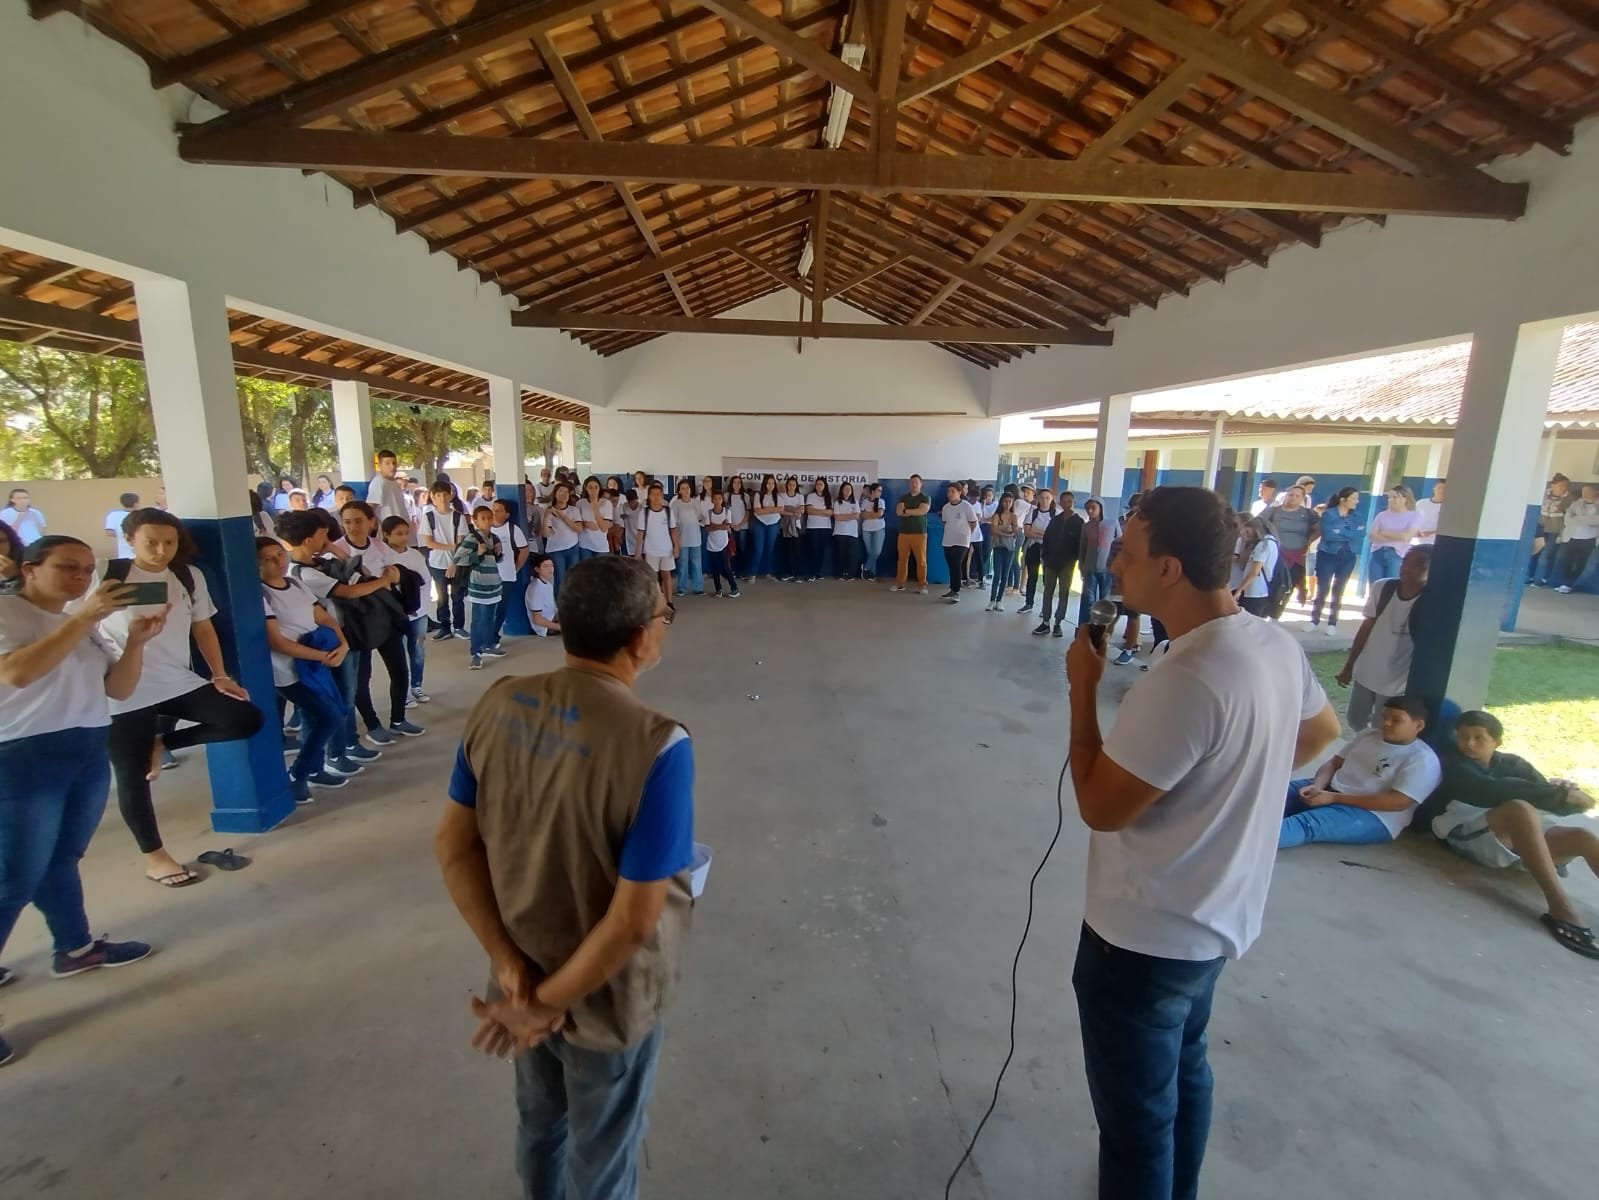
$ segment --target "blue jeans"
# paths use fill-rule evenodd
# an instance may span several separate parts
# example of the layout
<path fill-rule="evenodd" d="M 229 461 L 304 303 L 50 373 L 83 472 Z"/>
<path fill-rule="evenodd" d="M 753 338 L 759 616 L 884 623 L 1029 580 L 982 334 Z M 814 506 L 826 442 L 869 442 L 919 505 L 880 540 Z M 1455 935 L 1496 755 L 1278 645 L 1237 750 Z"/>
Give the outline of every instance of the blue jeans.
<path fill-rule="evenodd" d="M 496 644 L 495 621 L 500 606 L 495 603 L 476 603 L 469 601 L 467 606 L 469 610 L 470 653 L 474 656 L 480 655 L 483 651 L 491 648 Z"/>
<path fill-rule="evenodd" d="M 1368 586 L 1380 580 L 1399 577 L 1401 559 L 1396 550 L 1385 546 L 1373 549 L 1369 555 L 1367 581 Z"/>
<path fill-rule="evenodd" d="M 878 572 L 878 564 L 886 539 L 886 529 L 862 530 L 861 535 L 863 554 L 863 573 L 867 579 L 876 579 Z"/>
<path fill-rule="evenodd" d="M 501 579 L 501 598 L 496 610 L 494 628 L 494 645 L 500 642 L 510 605 L 515 602 L 515 594 L 517 586 L 515 581 L 508 582 Z M 592 557 L 598 552 L 590 551 L 579 551 L 584 557 Z"/>
<path fill-rule="evenodd" d="M 1311 622 L 1313 626 L 1319 624 L 1322 615 L 1324 604 L 1328 604 L 1328 627 L 1336 627 L 1343 592 L 1355 568 L 1358 557 L 1354 548 L 1347 547 L 1331 552 L 1324 549 L 1318 552 L 1315 571 L 1317 587 L 1312 609 Z"/>
<path fill-rule="evenodd" d="M 445 568 L 429 567 L 434 582 L 438 599 L 434 620 L 445 632 L 465 627 L 464 606 L 466 583 L 465 576 L 459 573 L 453 578 L 446 578 Z"/>
<path fill-rule="evenodd" d="M 1300 790 L 1312 783 L 1311 779 L 1292 781 L 1289 786 L 1285 802 L 1285 816 L 1281 826 L 1278 845 L 1279 850 L 1315 842 L 1343 844 L 1382 844 L 1393 840 L 1393 836 L 1378 815 L 1366 808 L 1336 803 L 1312 808 L 1300 799 Z"/>
<path fill-rule="evenodd" d="M 554 577 L 552 583 L 553 592 L 558 598 L 562 582 L 567 572 L 577 565 L 579 549 L 576 545 L 565 550 L 551 551 L 546 552 L 554 565 Z"/>
<path fill-rule="evenodd" d="M 993 580 L 990 592 L 990 602 L 996 604 L 1000 603 L 1007 588 L 1015 582 L 1017 575 L 1015 547 L 994 547 L 992 552 L 993 568 Z"/>
<path fill-rule="evenodd" d="M 321 692 L 298 682 L 277 687 L 278 694 L 295 705 L 296 711 L 301 714 L 300 749 L 289 769 L 290 778 L 298 782 L 320 773 L 325 768 L 328 746 L 340 732 L 346 710 L 333 702 Z M 335 747 L 337 755 L 344 747 Z"/>
<path fill-rule="evenodd" d="M 345 748 L 357 746 L 359 736 L 356 718 L 355 702 L 358 679 L 358 651 L 350 650 L 338 667 L 333 669 L 334 678 L 344 699 L 344 711 L 342 715 L 342 722 L 330 744 L 335 758 L 340 757 Z"/>
<path fill-rule="evenodd" d="M 634 1200 L 638 1194 L 639 1149 L 647 1129 L 645 1110 L 654 1084 L 662 1040 L 663 1028 L 658 1024 L 641 1042 L 620 1052 L 606 1053 L 575 1048 L 562 1037 L 553 1037 L 520 1057 L 516 1064 L 516 1098 L 518 1110 L 517 1159 L 524 1200 Z"/>
<path fill-rule="evenodd" d="M 0 951 L 5 946 L 23 908 L 31 902 L 43 913 L 57 954 L 83 949 L 92 942 L 78 866 L 105 809 L 110 782 L 108 727 L 67 729 L 0 743 Z"/>
<path fill-rule="evenodd" d="M 409 662 L 409 683 L 413 692 L 422 690 L 425 661 L 425 649 L 427 622 L 427 617 L 423 615 L 412 619 L 408 624 L 406 631 L 406 646 Z"/>
<path fill-rule="evenodd" d="M 750 528 L 733 531 L 732 535 L 735 554 L 735 570 L 746 573 L 746 579 L 751 568 L 751 560 L 750 556 L 752 538 Z"/>
<path fill-rule="evenodd" d="M 1102 571 L 1084 571 L 1081 580 L 1081 593 L 1079 609 L 1079 624 L 1089 624 L 1090 611 L 1095 602 L 1109 597 L 1112 587 L 1111 573 L 1107 570 Z"/>
<path fill-rule="evenodd" d="M 1543 534 L 1545 542 L 1543 550 L 1533 560 L 1526 579 L 1530 583 L 1534 582 L 1544 585 L 1554 585 L 1559 581 L 1551 576 L 1555 574 L 1560 555 L 1559 545 L 1557 541 L 1558 534 Z"/>
<path fill-rule="evenodd" d="M 1206 1056 L 1206 1034 L 1214 988 L 1226 960 L 1188 961 L 1151 957 L 1111 945 L 1084 923 L 1072 979 L 1078 1002 L 1088 1084 L 1099 1128 L 1099 1200 L 1192 1200 L 1196 1197 L 1211 1117 L 1213 1079 Z"/>
<path fill-rule="evenodd" d="M 746 577 L 769 576 L 774 575 L 774 556 L 779 527 L 777 523 L 765 524 L 758 521 L 753 522 L 751 531 L 754 548 L 752 564 L 746 569 Z"/>
<path fill-rule="evenodd" d="M 598 551 L 582 546 L 577 546 L 577 561 L 580 562 L 607 552 L 602 551 Z"/>
<path fill-rule="evenodd" d="M 677 595 L 683 595 L 691 591 L 700 594 L 704 594 L 703 553 L 702 545 L 681 547 L 676 563 L 677 569 Z"/>

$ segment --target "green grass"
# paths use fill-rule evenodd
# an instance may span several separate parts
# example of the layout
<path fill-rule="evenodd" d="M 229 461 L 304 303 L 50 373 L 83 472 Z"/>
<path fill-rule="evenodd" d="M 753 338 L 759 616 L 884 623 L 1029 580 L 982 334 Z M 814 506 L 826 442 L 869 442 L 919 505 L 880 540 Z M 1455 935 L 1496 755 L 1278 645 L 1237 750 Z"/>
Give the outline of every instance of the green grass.
<path fill-rule="evenodd" d="M 1599 650 L 1567 643 L 1498 648 L 1486 706 L 1505 724 L 1505 749 L 1522 755 L 1549 776 L 1572 779 L 1591 791 L 1599 790 Z M 1333 680 L 1345 660 L 1343 651 L 1309 655 L 1310 663 L 1341 716 L 1349 694 Z"/>

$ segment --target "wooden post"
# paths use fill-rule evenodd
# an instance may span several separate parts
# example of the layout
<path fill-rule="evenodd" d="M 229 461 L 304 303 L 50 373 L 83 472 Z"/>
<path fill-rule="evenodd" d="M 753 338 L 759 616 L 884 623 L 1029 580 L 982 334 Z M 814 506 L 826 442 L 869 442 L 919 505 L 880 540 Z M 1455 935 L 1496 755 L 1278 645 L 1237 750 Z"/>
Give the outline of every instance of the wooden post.
<path fill-rule="evenodd" d="M 1146 450 L 1143 459 L 1140 491 L 1149 491 L 1155 486 L 1157 474 L 1157 464 L 1158 452 L 1154 450 Z"/>

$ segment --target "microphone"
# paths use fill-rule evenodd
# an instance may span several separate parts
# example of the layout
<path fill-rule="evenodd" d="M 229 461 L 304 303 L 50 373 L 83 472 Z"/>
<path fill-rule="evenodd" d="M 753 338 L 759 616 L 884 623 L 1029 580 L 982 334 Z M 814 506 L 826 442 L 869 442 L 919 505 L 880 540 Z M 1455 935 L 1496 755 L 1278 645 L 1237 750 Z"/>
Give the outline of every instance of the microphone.
<path fill-rule="evenodd" d="M 1108 629 L 1113 625 L 1119 614 L 1117 603 L 1107 599 L 1100 599 L 1092 605 L 1089 615 L 1089 631 L 1091 640 L 1096 650 L 1103 649 Z"/>

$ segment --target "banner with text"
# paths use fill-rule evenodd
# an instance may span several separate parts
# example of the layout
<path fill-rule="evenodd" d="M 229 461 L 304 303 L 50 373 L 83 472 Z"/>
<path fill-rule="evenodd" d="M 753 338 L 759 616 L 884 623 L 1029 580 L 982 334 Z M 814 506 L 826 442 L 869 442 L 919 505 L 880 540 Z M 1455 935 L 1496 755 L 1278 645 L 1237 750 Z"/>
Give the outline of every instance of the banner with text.
<path fill-rule="evenodd" d="M 844 481 L 850 481 L 857 490 L 863 485 L 878 480 L 877 460 L 831 460 L 724 457 L 722 461 L 724 479 L 736 475 L 743 477 L 746 488 L 756 491 L 765 475 L 774 475 L 781 489 L 782 483 L 790 474 L 799 478 L 801 491 L 807 491 L 818 476 L 831 486 Z"/>

